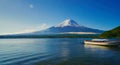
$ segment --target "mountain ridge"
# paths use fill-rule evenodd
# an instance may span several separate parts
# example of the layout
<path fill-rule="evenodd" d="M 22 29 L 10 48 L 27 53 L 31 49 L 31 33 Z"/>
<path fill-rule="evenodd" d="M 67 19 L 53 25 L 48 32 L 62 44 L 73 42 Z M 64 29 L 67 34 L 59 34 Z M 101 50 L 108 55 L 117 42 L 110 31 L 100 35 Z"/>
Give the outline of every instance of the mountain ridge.
<path fill-rule="evenodd" d="M 117 27 L 111 30 L 105 32 L 100 35 L 101 38 L 120 38 L 120 26 Z"/>
<path fill-rule="evenodd" d="M 32 32 L 35 34 L 54 34 L 59 33 L 72 32 L 85 32 L 89 33 L 87 32 L 93 33 L 100 34 L 104 31 L 101 30 L 90 28 L 83 26 L 79 25 L 78 23 L 71 19 L 68 19 L 59 24 L 55 26 L 53 26 L 47 29 L 40 31 Z"/>

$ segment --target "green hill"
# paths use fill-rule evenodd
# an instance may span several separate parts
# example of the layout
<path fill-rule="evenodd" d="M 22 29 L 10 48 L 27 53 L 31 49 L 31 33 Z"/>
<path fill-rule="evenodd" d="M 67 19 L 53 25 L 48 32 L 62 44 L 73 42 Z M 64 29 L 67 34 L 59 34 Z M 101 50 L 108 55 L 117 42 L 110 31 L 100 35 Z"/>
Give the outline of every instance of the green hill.
<path fill-rule="evenodd" d="M 117 27 L 111 30 L 107 31 L 100 35 L 101 38 L 120 38 L 120 26 Z"/>

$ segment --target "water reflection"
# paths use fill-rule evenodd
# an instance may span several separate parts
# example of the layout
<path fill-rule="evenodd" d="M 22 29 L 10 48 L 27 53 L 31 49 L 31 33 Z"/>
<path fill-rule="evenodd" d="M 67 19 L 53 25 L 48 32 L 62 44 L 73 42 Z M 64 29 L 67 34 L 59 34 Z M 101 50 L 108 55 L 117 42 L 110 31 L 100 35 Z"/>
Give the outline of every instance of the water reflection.
<path fill-rule="evenodd" d="M 88 44 L 84 45 L 84 48 L 94 50 L 99 50 L 97 49 L 106 50 L 120 50 L 120 47 L 118 46 L 112 46 L 114 47 L 110 46 L 105 46 L 95 45 L 91 45 Z"/>
<path fill-rule="evenodd" d="M 92 49 L 102 49 L 107 50 L 111 48 L 106 46 L 93 45 L 84 45 L 85 48 Z"/>
<path fill-rule="evenodd" d="M 120 48 L 118 47 L 111 47 L 105 46 L 91 45 L 84 45 L 85 48 L 87 53 L 92 56 L 96 57 L 97 58 L 102 58 L 100 59 L 105 58 L 103 59 L 111 58 L 115 58 L 113 56 L 117 55 L 118 53 L 119 55 Z"/>
<path fill-rule="evenodd" d="M 63 42 L 63 44 L 61 50 L 61 56 L 64 58 L 61 60 L 65 61 L 68 60 L 70 52 L 69 48 L 68 47 L 69 42 Z"/>

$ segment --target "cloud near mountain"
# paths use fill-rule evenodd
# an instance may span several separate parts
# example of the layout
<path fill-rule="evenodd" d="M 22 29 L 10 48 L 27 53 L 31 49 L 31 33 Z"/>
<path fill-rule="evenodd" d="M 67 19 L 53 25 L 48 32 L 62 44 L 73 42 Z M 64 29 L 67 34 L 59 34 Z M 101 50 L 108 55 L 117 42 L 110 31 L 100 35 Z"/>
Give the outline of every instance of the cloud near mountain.
<path fill-rule="evenodd" d="M 31 33 L 37 31 L 45 30 L 45 29 L 49 28 L 49 25 L 48 25 L 44 23 L 34 28 L 22 30 L 22 31 L 13 32 L 5 33 L 0 34 L 1 35 L 5 35 L 18 34 L 22 34 Z"/>

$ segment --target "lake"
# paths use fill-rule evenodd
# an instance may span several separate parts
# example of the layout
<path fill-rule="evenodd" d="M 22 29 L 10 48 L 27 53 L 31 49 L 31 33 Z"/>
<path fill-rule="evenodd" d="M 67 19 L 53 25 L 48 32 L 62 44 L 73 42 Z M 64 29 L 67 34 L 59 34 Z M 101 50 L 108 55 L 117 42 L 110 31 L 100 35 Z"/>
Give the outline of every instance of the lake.
<path fill-rule="evenodd" d="M 0 39 L 0 65 L 120 65 L 120 47 L 107 47 L 103 46 L 89 45 L 84 45 L 83 41 L 86 40 L 91 39 L 89 38 L 34 38 L 36 39 L 33 38 L 29 39 Z"/>

